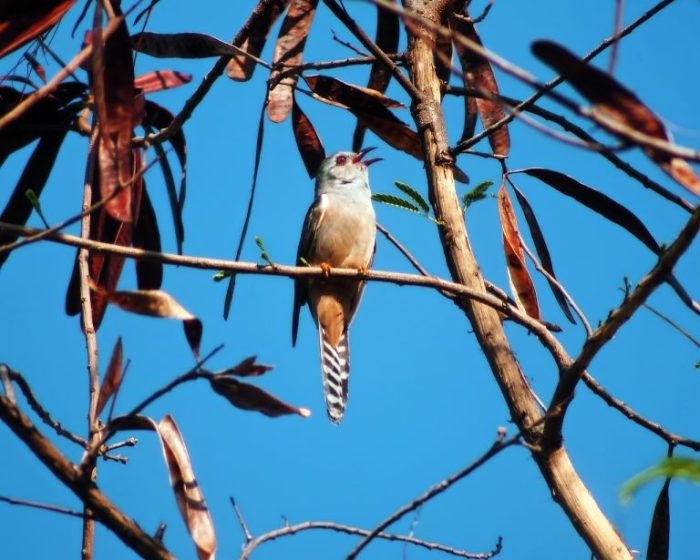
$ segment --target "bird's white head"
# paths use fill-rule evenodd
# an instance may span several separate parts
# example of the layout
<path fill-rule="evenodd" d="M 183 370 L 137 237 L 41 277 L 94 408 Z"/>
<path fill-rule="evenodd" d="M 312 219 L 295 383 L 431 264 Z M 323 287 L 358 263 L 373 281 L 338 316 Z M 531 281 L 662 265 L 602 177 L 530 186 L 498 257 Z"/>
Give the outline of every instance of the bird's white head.
<path fill-rule="evenodd" d="M 363 188 L 369 192 L 368 167 L 383 158 L 362 159 L 374 148 L 366 148 L 357 153 L 353 152 L 337 152 L 325 159 L 320 166 L 317 175 L 316 188 L 319 193 L 332 191 L 341 193 L 345 190 Z"/>

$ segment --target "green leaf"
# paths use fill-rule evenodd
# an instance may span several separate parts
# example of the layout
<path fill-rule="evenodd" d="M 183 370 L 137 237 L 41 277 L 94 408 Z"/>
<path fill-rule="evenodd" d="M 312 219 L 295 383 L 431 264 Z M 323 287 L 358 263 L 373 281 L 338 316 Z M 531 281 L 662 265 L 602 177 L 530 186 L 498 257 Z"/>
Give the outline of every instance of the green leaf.
<path fill-rule="evenodd" d="M 222 281 L 230 276 L 231 274 L 230 272 L 221 270 L 217 272 L 212 276 L 212 280 L 216 282 L 218 282 Z"/>
<path fill-rule="evenodd" d="M 700 460 L 693 459 L 686 457 L 674 457 L 663 459 L 659 464 L 644 471 L 635 476 L 624 484 L 620 492 L 620 497 L 623 502 L 627 503 L 640 488 L 656 478 L 680 478 L 700 484 Z"/>
<path fill-rule="evenodd" d="M 427 201 L 423 198 L 421 194 L 407 184 L 399 181 L 395 181 L 395 186 L 400 190 L 410 197 L 423 212 L 427 214 L 430 210 L 430 207 Z"/>
<path fill-rule="evenodd" d="M 39 216 L 43 223 L 46 228 L 50 227 L 43 213 L 39 199 L 35 192 L 31 189 L 27 189 L 24 193 L 26 198 L 27 198 L 32 206 Z"/>
<path fill-rule="evenodd" d="M 266 249 L 262 240 L 259 236 L 255 236 L 254 238 L 257 245 L 260 251 L 260 255 L 263 260 L 267 262 L 270 266 L 274 266 L 274 264 L 266 250 Z"/>
<path fill-rule="evenodd" d="M 487 180 L 480 183 L 476 186 L 470 191 L 462 195 L 463 208 L 464 212 L 474 203 L 485 198 L 488 190 L 494 183 L 492 180 Z"/>
<path fill-rule="evenodd" d="M 305 257 L 301 256 L 299 258 L 299 262 L 305 266 L 309 267 L 311 266 L 307 259 Z"/>
<path fill-rule="evenodd" d="M 420 208 L 412 203 L 397 196 L 389 194 L 378 193 L 371 196 L 373 200 L 381 203 L 397 207 L 413 212 L 417 213 L 422 214 Z"/>

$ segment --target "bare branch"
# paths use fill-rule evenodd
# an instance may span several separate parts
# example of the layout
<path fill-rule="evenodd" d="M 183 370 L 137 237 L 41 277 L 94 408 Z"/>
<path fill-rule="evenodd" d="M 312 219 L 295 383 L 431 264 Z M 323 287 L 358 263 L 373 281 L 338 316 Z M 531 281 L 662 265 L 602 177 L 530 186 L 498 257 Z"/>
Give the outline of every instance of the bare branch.
<path fill-rule="evenodd" d="M 3 496 L 0 496 L 0 501 L 13 505 L 28 507 L 67 515 L 83 519 L 86 515 L 81 512 L 67 508 L 50 504 L 29 500 L 20 499 Z"/>
<path fill-rule="evenodd" d="M 645 429 L 654 433 L 666 441 L 669 445 L 676 446 L 678 445 L 690 448 L 696 451 L 700 451 L 700 441 L 696 441 L 673 433 L 666 430 L 659 424 L 647 419 L 635 411 L 621 400 L 614 397 L 608 393 L 598 381 L 585 371 L 581 378 L 593 393 L 599 396 L 609 406 L 618 410 L 628 418 Z"/>
<path fill-rule="evenodd" d="M 660 253 L 659 259 L 653 268 L 639 283 L 633 292 L 625 299 L 624 303 L 610 313 L 608 319 L 600 326 L 588 338 L 581 352 L 574 362 L 562 372 L 550 405 L 550 410 L 556 410 L 559 412 L 551 416 L 545 425 L 545 438 L 552 445 L 561 438 L 561 430 L 565 413 L 579 379 L 598 352 L 614 335 L 646 300 L 660 284 L 664 282 L 678 261 L 690 245 L 700 229 L 700 207 L 698 207 L 671 245 Z"/>
<path fill-rule="evenodd" d="M 398 509 L 398 510 L 383 521 L 364 538 L 348 555 L 346 560 L 352 560 L 375 538 L 383 531 L 402 517 L 408 513 L 415 510 L 436 496 L 444 492 L 456 483 L 470 474 L 505 449 L 520 442 L 522 436 L 519 432 L 518 434 L 505 441 L 501 438 L 497 439 L 485 453 L 471 464 L 465 468 L 429 488 L 424 494 Z"/>
<path fill-rule="evenodd" d="M 162 544 L 143 531 L 134 521 L 125 515 L 91 482 L 85 479 L 81 471 L 54 447 L 34 426 L 29 419 L 12 403 L 5 396 L 0 396 L 0 418 L 54 475 L 84 503 L 92 512 L 95 518 L 108 528 L 129 547 L 144 558 L 163 560 L 173 560 L 173 556 L 164 548 Z"/>
<path fill-rule="evenodd" d="M 367 536 L 371 531 L 332 522 L 311 521 L 293 525 L 286 524 L 285 527 L 266 533 L 249 542 L 245 547 L 239 560 L 247 560 L 258 546 L 266 542 L 293 535 L 297 533 L 309 530 L 330 530 L 353 535 Z M 474 553 L 419 539 L 413 537 L 391 534 L 382 532 L 378 534 L 376 538 L 392 541 L 402 542 L 430 550 L 442 552 L 460 558 L 466 558 L 476 560 L 487 560 L 500 553 L 503 541 L 499 538 L 493 550 L 488 552 L 480 553 Z"/>
<path fill-rule="evenodd" d="M 235 500 L 231 495 L 229 498 L 244 535 L 246 545 L 253 540 L 253 536 L 248 527 L 242 514 L 242 513 Z"/>

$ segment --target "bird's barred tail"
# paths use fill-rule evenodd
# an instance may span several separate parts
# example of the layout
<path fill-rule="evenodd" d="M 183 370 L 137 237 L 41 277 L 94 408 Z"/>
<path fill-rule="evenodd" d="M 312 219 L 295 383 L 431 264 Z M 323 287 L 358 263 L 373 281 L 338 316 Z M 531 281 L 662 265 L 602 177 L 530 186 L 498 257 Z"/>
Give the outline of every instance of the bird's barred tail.
<path fill-rule="evenodd" d="M 328 417 L 332 422 L 338 424 L 342 419 L 348 398 L 349 366 L 349 336 L 347 332 L 343 333 L 335 347 L 327 339 L 324 329 L 320 326 L 319 331 L 322 378 Z"/>

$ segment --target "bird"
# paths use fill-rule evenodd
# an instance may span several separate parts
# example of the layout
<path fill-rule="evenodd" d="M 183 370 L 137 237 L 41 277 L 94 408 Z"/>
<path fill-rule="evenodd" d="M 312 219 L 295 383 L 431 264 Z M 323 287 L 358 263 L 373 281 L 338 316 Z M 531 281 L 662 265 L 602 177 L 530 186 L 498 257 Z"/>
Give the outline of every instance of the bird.
<path fill-rule="evenodd" d="M 292 325 L 292 345 L 296 345 L 300 309 L 307 303 L 318 330 L 323 387 L 328 417 L 336 425 L 342 420 L 347 402 L 350 365 L 348 328 L 357 310 L 365 285 L 363 280 L 330 277 L 330 268 L 354 268 L 366 272 L 373 262 L 376 246 L 376 219 L 372 202 L 367 167 L 383 158 L 363 159 L 372 148 L 366 148 L 358 152 L 342 151 L 325 158 L 318 168 L 315 185 L 315 198 L 306 214 L 298 247 L 297 265 L 320 266 L 324 272 L 323 276 L 296 279 Z"/>

